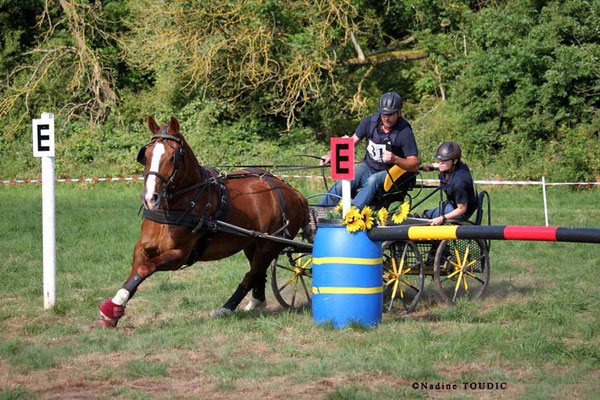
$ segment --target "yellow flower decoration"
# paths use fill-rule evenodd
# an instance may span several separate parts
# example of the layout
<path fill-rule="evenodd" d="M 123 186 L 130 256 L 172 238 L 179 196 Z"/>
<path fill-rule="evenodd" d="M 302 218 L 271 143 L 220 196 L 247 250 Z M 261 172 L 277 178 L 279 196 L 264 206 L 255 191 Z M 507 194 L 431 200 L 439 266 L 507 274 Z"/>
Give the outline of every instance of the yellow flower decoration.
<path fill-rule="evenodd" d="M 399 224 L 403 222 L 407 217 L 410 210 L 410 204 L 408 203 L 404 203 L 400 208 L 400 210 L 392 216 L 392 221 L 397 224 Z"/>
<path fill-rule="evenodd" d="M 346 216 L 344 220 L 342 221 L 342 225 L 345 225 L 349 233 L 355 232 L 361 230 L 365 230 L 365 224 L 363 220 L 362 215 L 357 208 L 353 206 Z"/>
<path fill-rule="evenodd" d="M 343 206 L 343 202 L 344 201 L 340 200 L 334 210 L 337 213 L 341 215 L 342 214 Z"/>
<path fill-rule="evenodd" d="M 378 210 L 377 217 L 378 221 L 380 226 L 385 226 L 387 225 L 388 215 L 388 211 L 386 208 L 382 208 Z"/>
<path fill-rule="evenodd" d="M 365 227 L 367 230 L 371 229 L 374 223 L 373 212 L 368 206 L 365 206 L 362 211 L 361 214 L 363 220 L 365 225 Z"/>

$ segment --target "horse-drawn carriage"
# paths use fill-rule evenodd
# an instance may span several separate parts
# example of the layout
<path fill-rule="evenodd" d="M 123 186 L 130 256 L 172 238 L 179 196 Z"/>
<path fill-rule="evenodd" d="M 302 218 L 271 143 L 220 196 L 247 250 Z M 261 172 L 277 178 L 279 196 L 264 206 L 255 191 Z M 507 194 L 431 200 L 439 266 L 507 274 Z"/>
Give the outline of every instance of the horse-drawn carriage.
<path fill-rule="evenodd" d="M 489 254 L 490 242 L 477 239 L 472 240 L 459 239 L 457 240 L 426 241 L 401 240 L 382 242 L 384 291 L 387 311 L 403 315 L 414 311 L 425 289 L 425 282 L 428 275 L 435 283 L 435 290 L 439 298 L 445 303 L 455 303 L 459 298 L 476 299 L 482 296 L 488 285 L 490 270 Z M 274 295 L 282 307 L 293 308 L 310 303 L 312 297 L 310 285 L 312 275 L 311 254 L 291 246 L 284 249 L 271 265 L 271 284 Z M 407 186 L 392 187 L 388 192 L 382 191 L 371 208 L 376 209 L 383 207 L 390 208 L 390 215 L 405 199 L 410 204 L 411 214 L 401 225 L 429 225 L 429 220 L 418 216 L 419 207 L 435 194 L 440 193 L 440 208 L 443 201 L 443 192 L 439 186 L 430 186 L 422 184 L 414 184 Z M 490 199 L 486 191 L 478 193 L 478 209 L 469 221 L 448 220 L 446 224 L 472 224 L 479 225 L 486 219 L 485 223 L 489 225 L 491 221 Z M 324 220 L 332 214 L 333 207 L 310 204 L 311 226 L 316 228 L 320 220 Z M 332 194 L 318 193 L 307 197 L 312 198 Z M 427 195 L 420 198 L 424 191 L 430 191 Z"/>
<path fill-rule="evenodd" d="M 266 271 L 271 267 L 271 284 L 276 298 L 282 306 L 293 308 L 311 302 L 312 244 L 309 232 L 314 232 L 320 218 L 325 217 L 331 208 L 308 205 L 306 198 L 288 184 L 263 170 L 248 169 L 224 175 L 215 170 L 206 169 L 198 163 L 190 147 L 180 133 L 178 122 L 175 118 L 159 127 L 151 116 L 147 121 L 152 135 L 149 143 L 140 149 L 137 160 L 144 165 L 144 188 L 142 194 L 144 214 L 140 237 L 134 248 L 131 273 L 114 297 L 105 300 L 100 307 L 101 317 L 92 327 L 115 327 L 125 313 L 125 307 L 143 281 L 158 271 L 176 270 L 199 261 L 217 260 L 243 251 L 250 264 L 250 268 L 233 294 L 212 316 L 221 316 L 233 311 L 251 290 L 252 296 L 249 305 L 255 306 L 264 303 Z M 419 242 L 396 240 L 383 243 L 384 280 L 388 299 L 387 309 L 407 313 L 415 309 L 424 289 L 425 275 L 434 277 L 441 300 L 455 302 L 459 295 L 476 298 L 485 292 L 489 277 L 489 243 L 479 240 L 462 240 Z M 405 197 L 412 203 L 418 196 L 409 191 L 422 190 L 427 186 L 402 186 L 393 181 L 391 190 L 376 197 L 385 207 Z M 484 206 L 481 194 L 475 224 L 481 223 Z M 403 224 L 425 225 L 427 221 L 413 216 Z M 412 207 L 413 212 L 425 200 L 438 190 L 434 186 L 434 191 Z M 306 241 L 293 240 L 301 230 Z M 489 224 L 489 196 L 487 207 Z"/>

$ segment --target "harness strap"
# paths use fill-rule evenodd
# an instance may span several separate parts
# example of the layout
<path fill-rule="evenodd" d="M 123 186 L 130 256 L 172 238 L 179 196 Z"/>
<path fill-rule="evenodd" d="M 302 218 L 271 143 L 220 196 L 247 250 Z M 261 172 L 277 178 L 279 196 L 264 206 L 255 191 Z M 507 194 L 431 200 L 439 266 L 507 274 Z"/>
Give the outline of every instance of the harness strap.
<path fill-rule="evenodd" d="M 162 209 L 154 210 L 144 209 L 143 215 L 146 219 L 163 224 L 185 226 L 190 228 L 194 228 L 197 224 L 200 216 L 192 214 L 187 213 L 186 211 L 172 210 L 168 210 Z"/>

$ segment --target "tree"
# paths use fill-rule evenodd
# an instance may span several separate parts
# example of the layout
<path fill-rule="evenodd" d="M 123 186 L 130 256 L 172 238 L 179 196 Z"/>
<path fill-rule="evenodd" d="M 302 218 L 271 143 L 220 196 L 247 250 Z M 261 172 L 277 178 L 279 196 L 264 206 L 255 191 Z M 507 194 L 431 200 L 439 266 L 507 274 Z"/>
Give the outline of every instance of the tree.
<path fill-rule="evenodd" d="M 47 2 L 35 26 L 36 38 L 35 44 L 24 53 L 23 64 L 15 66 L 9 73 L 2 87 L 2 97 L 0 101 L 0 117 L 5 116 L 17 106 L 22 106 L 28 113 L 22 113 L 21 121 L 26 115 L 30 115 L 30 101 L 37 96 L 45 97 L 47 100 L 38 100 L 36 105 L 50 103 L 52 109 L 57 109 L 69 119 L 74 116 L 87 118 L 94 123 L 102 122 L 111 110 L 119 101 L 112 77 L 106 66 L 108 59 L 102 52 L 108 46 L 114 46 L 117 42 L 117 37 L 111 27 L 114 23 L 107 20 L 100 2 L 91 3 L 81 0 L 59 0 L 57 4 Z"/>

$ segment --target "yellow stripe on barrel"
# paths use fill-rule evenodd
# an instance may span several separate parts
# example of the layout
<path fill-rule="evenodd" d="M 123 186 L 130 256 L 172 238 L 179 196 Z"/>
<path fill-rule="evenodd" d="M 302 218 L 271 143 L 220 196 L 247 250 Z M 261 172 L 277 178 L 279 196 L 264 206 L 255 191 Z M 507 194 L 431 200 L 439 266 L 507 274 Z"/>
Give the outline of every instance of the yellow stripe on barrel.
<path fill-rule="evenodd" d="M 383 293 L 383 287 L 381 286 L 379 287 L 364 288 L 356 287 L 313 287 L 312 290 L 313 294 L 368 294 Z"/>
<path fill-rule="evenodd" d="M 454 225 L 447 225 L 445 226 L 412 226 L 408 229 L 408 233 L 409 239 L 414 240 L 453 240 L 457 239 L 456 233 L 458 226 Z"/>
<path fill-rule="evenodd" d="M 346 264 L 369 265 L 378 265 L 382 263 L 382 258 L 358 258 L 336 257 L 321 257 L 317 258 L 313 258 L 311 262 L 315 265 L 328 264 Z"/>

